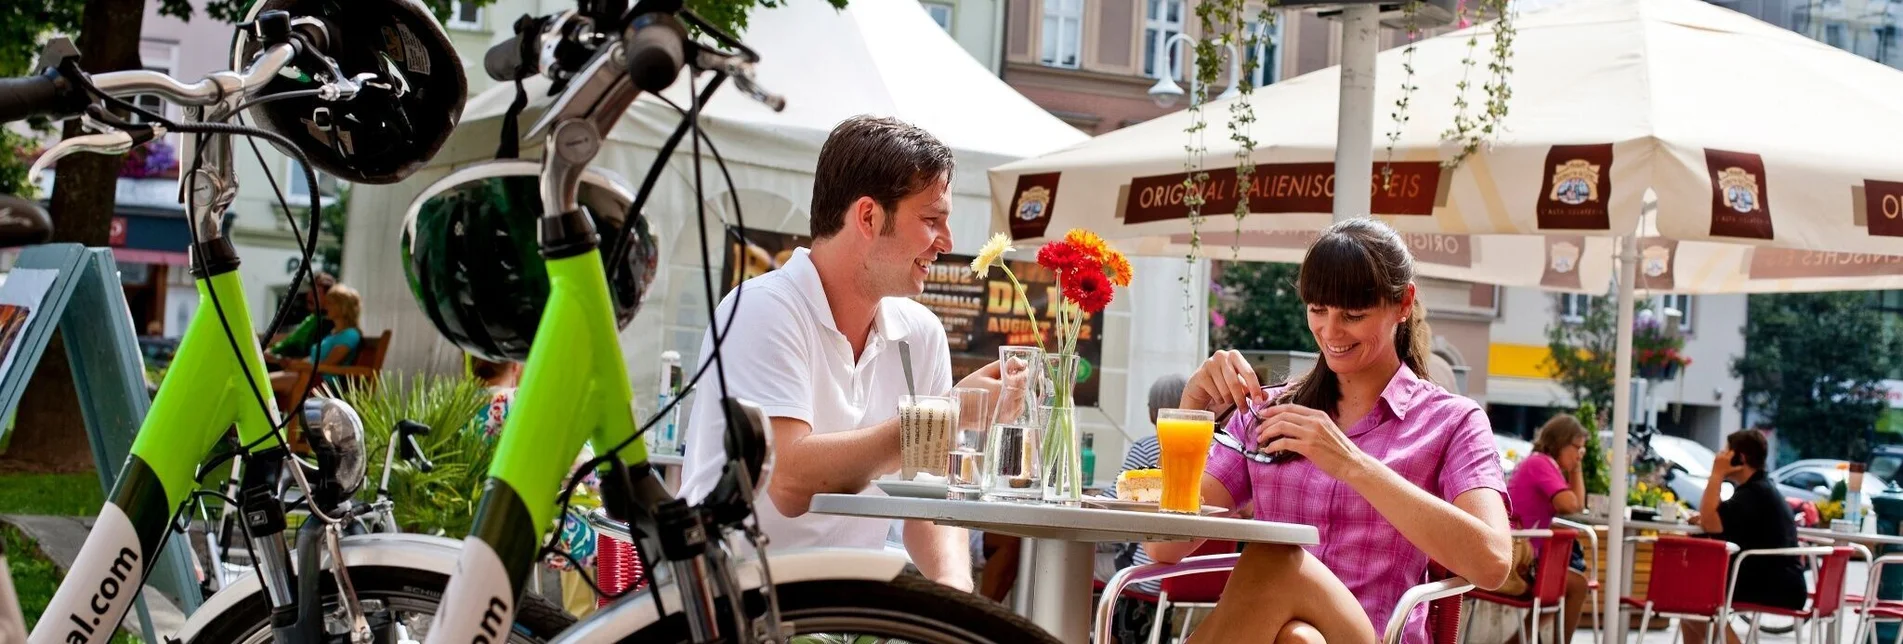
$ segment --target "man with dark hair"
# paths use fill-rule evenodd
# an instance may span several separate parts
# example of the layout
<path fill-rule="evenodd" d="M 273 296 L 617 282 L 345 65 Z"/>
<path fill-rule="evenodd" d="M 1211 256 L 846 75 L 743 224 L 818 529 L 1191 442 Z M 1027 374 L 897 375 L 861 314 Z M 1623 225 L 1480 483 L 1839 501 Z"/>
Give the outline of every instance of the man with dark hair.
<path fill-rule="evenodd" d="M 870 481 L 899 468 L 901 445 L 896 407 L 908 389 L 899 343 L 909 344 L 918 395 L 946 395 L 953 386 L 947 336 L 935 314 L 907 297 L 921 293 L 932 261 L 951 250 L 949 183 L 953 167 L 951 151 L 927 132 L 895 119 L 858 116 L 839 124 L 822 147 L 814 178 L 811 249 L 799 248 L 781 269 L 747 280 L 721 301 L 712 325 L 724 326 L 739 299 L 745 307 L 721 344 L 728 395 L 759 404 L 772 420 L 773 472 L 756 505 L 756 517 L 776 548 L 824 546 L 883 549 L 890 521 L 808 513 L 812 496 L 821 493 L 882 494 Z M 694 401 L 684 436 L 688 447 L 682 471 L 682 497 L 695 503 L 711 491 L 725 462 L 720 383 L 709 377 Z M 902 540 L 917 569 L 932 580 L 967 591 L 973 586 L 967 532 L 922 521 L 906 521 Z M 999 390 L 995 363 L 968 376 L 959 386 Z M 699 354 L 703 365 L 713 352 L 712 335 L 704 334 Z"/>
<path fill-rule="evenodd" d="M 1742 551 L 1798 546 L 1796 527 L 1790 507 L 1764 470 L 1768 448 L 1763 432 L 1744 430 L 1726 436 L 1726 449 L 1716 455 L 1700 508 L 1717 508 L 1693 518 L 1709 534 L 1738 545 Z M 1754 556 L 1744 559 L 1738 569 L 1734 602 L 1802 610 L 1809 598 L 1801 559 L 1787 556 Z M 1705 641 L 1706 624 L 1686 621 L 1682 624 L 1686 642 Z M 1721 501 L 1721 487 L 1727 479 L 1735 485 L 1731 499 Z M 1740 638 L 1729 628 L 1725 628 L 1726 642 L 1736 644 Z"/>

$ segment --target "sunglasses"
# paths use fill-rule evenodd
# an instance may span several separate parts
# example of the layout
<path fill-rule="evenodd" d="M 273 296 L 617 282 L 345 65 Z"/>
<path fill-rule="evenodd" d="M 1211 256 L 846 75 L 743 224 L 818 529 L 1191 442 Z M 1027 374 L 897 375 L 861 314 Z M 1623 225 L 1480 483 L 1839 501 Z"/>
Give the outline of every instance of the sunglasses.
<path fill-rule="evenodd" d="M 1239 407 L 1231 406 L 1216 417 L 1215 422 L 1217 429 L 1214 434 L 1214 441 L 1239 453 L 1249 460 L 1265 464 L 1281 464 L 1301 458 L 1298 453 L 1287 450 L 1278 450 L 1270 452 L 1264 452 L 1254 445 L 1246 446 L 1223 429 Z M 1247 412 L 1252 416 L 1258 415 L 1259 410 L 1251 403 Z"/>

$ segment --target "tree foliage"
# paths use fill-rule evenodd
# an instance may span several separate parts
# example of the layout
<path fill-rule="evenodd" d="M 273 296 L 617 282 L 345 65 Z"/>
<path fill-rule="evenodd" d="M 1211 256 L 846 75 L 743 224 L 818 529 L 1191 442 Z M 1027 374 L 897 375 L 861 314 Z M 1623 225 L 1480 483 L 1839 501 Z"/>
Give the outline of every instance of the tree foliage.
<path fill-rule="evenodd" d="M 1212 339 L 1219 348 L 1267 351 L 1284 350 L 1314 352 L 1316 348 L 1310 332 L 1296 283 L 1299 265 L 1261 262 L 1219 262 L 1211 299 Z"/>
<path fill-rule="evenodd" d="M 1599 296 L 1592 297 L 1585 313 L 1576 320 L 1561 319 L 1559 313 L 1559 300 L 1572 295 L 1555 295 L 1555 317 L 1547 326 L 1548 356 L 1542 367 L 1572 395 L 1579 405 L 1591 404 L 1598 409 L 1612 409 L 1616 379 L 1615 361 L 1617 332 L 1617 312 L 1612 298 Z"/>
<path fill-rule="evenodd" d="M 1903 342 L 1885 326 L 1884 314 L 1873 307 L 1866 292 L 1750 295 L 1744 332 L 1746 352 L 1731 362 L 1731 373 L 1743 381 L 1739 405 L 1746 414 L 1767 418 L 1782 442 L 1794 446 L 1803 458 L 1836 458 L 1861 461 L 1868 451 L 1867 437 L 1886 407 L 1886 391 L 1881 381 L 1889 375 L 1893 358 L 1903 349 Z"/>

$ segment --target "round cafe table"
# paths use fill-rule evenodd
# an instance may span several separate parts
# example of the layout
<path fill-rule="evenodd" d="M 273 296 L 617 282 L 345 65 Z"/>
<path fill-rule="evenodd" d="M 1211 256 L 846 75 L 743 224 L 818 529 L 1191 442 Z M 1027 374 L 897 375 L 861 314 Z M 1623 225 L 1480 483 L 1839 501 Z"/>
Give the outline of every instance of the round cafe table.
<path fill-rule="evenodd" d="M 1092 606 L 1094 542 L 1155 542 L 1209 539 L 1308 546 L 1320 542 L 1314 526 L 1230 518 L 1048 505 L 866 495 L 822 494 L 814 496 L 810 511 L 823 514 L 888 519 L 913 519 L 1032 539 L 1034 589 L 1028 618 L 1062 641 L 1073 644 L 1088 644 Z"/>

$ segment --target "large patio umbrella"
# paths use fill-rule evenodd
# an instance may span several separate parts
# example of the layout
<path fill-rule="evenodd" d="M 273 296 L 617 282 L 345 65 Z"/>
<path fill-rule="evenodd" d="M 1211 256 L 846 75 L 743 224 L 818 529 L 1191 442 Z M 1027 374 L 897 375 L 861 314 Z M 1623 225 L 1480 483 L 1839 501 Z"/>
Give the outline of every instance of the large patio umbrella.
<path fill-rule="evenodd" d="M 1413 53 L 1410 111 L 1391 155 L 1377 148 L 1372 212 L 1411 237 L 1426 275 L 1589 292 L 1605 284 L 1619 256 L 1619 325 L 1613 466 L 1624 469 L 1629 414 L 1634 291 L 1731 292 L 1881 288 L 1903 272 L 1903 73 L 1743 15 L 1695 0 L 1577 0 L 1517 17 L 1508 113 L 1487 145 L 1451 171 L 1442 166 L 1459 148 L 1441 137 L 1455 119 L 1457 83 L 1468 79 L 1467 104 L 1483 105 L 1490 24 L 1422 41 Z M 1206 135 L 1203 246 L 1192 250 L 1184 178 L 1187 114 L 1178 113 L 1098 137 L 1081 145 L 992 169 L 993 228 L 1032 243 L 1084 226 L 1146 254 L 1229 258 L 1237 198 L 1233 156 L 1238 146 L 1222 135 Z M 1243 258 L 1289 261 L 1298 257 L 1302 234 L 1331 224 L 1339 71 L 1330 68 L 1261 89 L 1253 94 L 1256 177 L 1240 242 Z M 1392 106 L 1402 97 L 1404 53 L 1398 49 L 1380 54 L 1375 105 Z M 1622 550 L 1611 548 L 1608 588 L 1621 588 Z M 1219 100 L 1204 108 L 1218 133 L 1229 103 Z M 1467 70 L 1468 35 L 1476 35 L 1478 68 Z M 1611 497 L 1624 499 L 1626 478 L 1616 474 Z M 1623 532 L 1623 513 L 1612 514 L 1611 528 Z"/>

